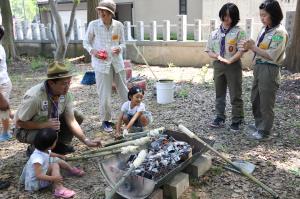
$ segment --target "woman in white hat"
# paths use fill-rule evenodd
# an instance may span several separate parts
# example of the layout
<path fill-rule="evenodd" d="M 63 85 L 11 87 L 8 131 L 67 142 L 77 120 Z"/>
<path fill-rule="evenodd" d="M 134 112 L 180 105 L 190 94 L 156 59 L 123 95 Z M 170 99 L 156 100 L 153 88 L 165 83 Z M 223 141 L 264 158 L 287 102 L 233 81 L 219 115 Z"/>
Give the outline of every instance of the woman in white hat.
<path fill-rule="evenodd" d="M 90 22 L 88 26 L 86 34 L 83 41 L 84 48 L 91 54 L 92 58 L 91 64 L 95 71 L 97 90 L 99 96 L 100 116 L 104 131 L 109 132 L 113 131 L 110 120 L 111 120 L 111 105 L 112 83 L 113 81 L 116 85 L 117 90 L 123 102 L 127 101 L 127 94 L 128 90 L 126 85 L 125 76 L 126 78 L 122 53 L 125 49 L 124 29 L 122 23 L 113 19 L 116 9 L 116 4 L 111 0 L 104 0 L 100 2 L 98 7 L 96 8 L 99 16 L 99 19 Z"/>

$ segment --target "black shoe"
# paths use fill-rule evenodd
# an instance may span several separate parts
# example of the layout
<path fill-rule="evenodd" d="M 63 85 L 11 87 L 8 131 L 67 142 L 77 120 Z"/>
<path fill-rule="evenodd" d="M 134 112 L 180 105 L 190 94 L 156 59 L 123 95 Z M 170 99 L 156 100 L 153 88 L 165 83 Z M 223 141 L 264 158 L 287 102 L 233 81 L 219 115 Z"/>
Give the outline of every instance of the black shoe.
<path fill-rule="evenodd" d="M 210 126 L 214 128 L 219 128 L 224 127 L 225 120 L 221 118 L 217 117 L 211 124 L 210 122 Z"/>
<path fill-rule="evenodd" d="M 59 154 L 64 155 L 75 152 L 75 150 L 73 146 L 67 145 L 63 143 L 59 142 L 58 142 L 55 147 L 52 151 L 53 152 Z"/>
<path fill-rule="evenodd" d="M 270 133 L 266 131 L 260 130 L 257 131 L 251 134 L 251 138 L 255 140 L 265 140 L 269 139 L 269 137 Z"/>
<path fill-rule="evenodd" d="M 26 156 L 28 157 L 32 156 L 31 155 L 35 149 L 36 148 L 32 145 L 29 145 L 27 148 L 26 152 Z"/>
<path fill-rule="evenodd" d="M 242 123 L 242 121 L 238 122 L 232 122 L 231 126 L 230 124 L 230 129 L 235 132 L 239 131 L 240 130 L 240 126 Z"/>
<path fill-rule="evenodd" d="M 0 190 L 8 188 L 10 186 L 10 182 L 6 181 L 2 181 L 1 179 L 0 184 Z"/>

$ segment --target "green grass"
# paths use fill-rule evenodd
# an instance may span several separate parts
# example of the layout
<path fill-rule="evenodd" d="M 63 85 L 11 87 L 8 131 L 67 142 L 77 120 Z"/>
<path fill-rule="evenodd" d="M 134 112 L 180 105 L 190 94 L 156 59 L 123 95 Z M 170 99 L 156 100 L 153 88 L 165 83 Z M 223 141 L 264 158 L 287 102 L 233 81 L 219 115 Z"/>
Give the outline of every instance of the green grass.
<path fill-rule="evenodd" d="M 292 168 L 294 169 L 290 169 L 289 172 L 294 175 L 298 177 L 300 177 L 300 168 Z"/>
<path fill-rule="evenodd" d="M 44 57 L 38 56 L 39 57 L 34 57 L 31 62 L 31 66 L 30 64 L 32 70 L 36 70 L 47 66 L 48 64 L 48 63 Z"/>

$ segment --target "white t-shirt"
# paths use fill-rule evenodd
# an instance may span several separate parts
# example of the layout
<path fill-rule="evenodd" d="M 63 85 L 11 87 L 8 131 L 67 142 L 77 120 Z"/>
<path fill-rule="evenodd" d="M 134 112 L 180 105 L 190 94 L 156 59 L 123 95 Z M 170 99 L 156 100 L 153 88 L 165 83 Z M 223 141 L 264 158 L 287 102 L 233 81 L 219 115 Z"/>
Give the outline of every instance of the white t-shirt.
<path fill-rule="evenodd" d="M 7 71 L 6 56 L 5 50 L 4 49 L 2 45 L 0 43 L 0 84 L 2 84 L 6 83 L 10 81 Z"/>
<path fill-rule="evenodd" d="M 36 177 L 34 168 L 34 164 L 37 163 L 41 164 L 42 168 L 42 173 L 45 174 L 46 174 L 49 166 L 50 159 L 50 155 L 51 151 L 49 149 L 49 153 L 46 153 L 37 149 L 34 150 L 34 151 L 27 162 L 23 170 L 21 177 L 20 176 L 21 183 L 25 185 L 25 190 L 30 191 L 35 191 L 40 189 L 42 187 L 41 186 L 38 179 Z"/>
<path fill-rule="evenodd" d="M 131 107 L 131 101 L 128 101 L 126 102 L 122 105 L 121 110 L 122 112 L 131 116 L 132 116 L 136 113 L 138 112 L 142 112 L 146 110 L 145 108 L 145 104 L 144 103 L 140 103 L 140 104 L 132 108 Z"/>

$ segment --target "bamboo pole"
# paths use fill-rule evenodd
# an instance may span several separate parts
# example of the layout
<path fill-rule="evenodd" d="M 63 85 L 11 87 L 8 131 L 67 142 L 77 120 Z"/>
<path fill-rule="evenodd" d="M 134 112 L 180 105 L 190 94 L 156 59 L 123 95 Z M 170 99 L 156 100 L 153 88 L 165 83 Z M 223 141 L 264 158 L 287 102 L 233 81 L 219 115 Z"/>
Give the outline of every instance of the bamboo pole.
<path fill-rule="evenodd" d="M 200 142 L 201 143 L 206 147 L 224 160 L 231 165 L 245 176 L 258 185 L 268 192 L 275 198 L 279 198 L 279 195 L 266 185 L 264 184 L 253 176 L 245 171 L 243 168 L 239 167 L 236 165 L 230 160 L 220 153 L 215 149 L 209 145 L 201 139 L 199 137 L 184 126 L 180 124 L 178 126 L 180 130 L 191 138 L 193 138 Z"/>
<path fill-rule="evenodd" d="M 102 156 L 111 155 L 119 153 L 125 154 L 130 153 L 136 153 L 141 150 L 141 147 L 137 146 L 135 146 L 129 145 L 131 146 L 127 146 L 116 149 L 113 149 L 109 151 L 104 151 L 91 154 L 81 155 L 76 156 L 72 157 L 67 157 L 66 160 L 69 161 L 79 160 L 92 158 Z"/>
<path fill-rule="evenodd" d="M 123 147 L 131 145 L 135 146 L 139 146 L 147 144 L 152 141 L 150 137 L 143 137 L 138 139 L 137 139 L 114 145 L 102 148 L 96 150 L 88 151 L 81 154 L 84 155 L 91 154 L 95 153 L 107 151 L 120 148 Z"/>

